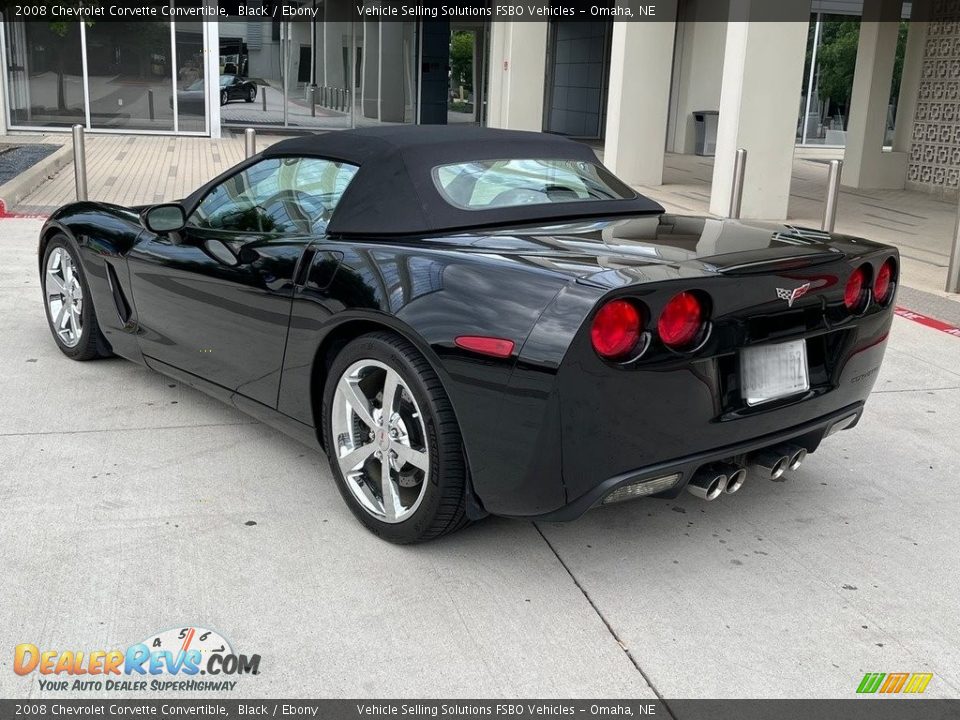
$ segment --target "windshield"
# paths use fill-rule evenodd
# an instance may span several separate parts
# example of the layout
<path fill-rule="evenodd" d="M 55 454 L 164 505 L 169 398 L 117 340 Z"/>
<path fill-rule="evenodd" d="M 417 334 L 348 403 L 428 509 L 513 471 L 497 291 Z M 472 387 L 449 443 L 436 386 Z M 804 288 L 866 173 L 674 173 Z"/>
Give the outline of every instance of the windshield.
<path fill-rule="evenodd" d="M 219 84 L 222 87 L 227 85 L 233 81 L 235 77 L 234 75 L 221 75 Z"/>
<path fill-rule="evenodd" d="M 626 199 L 635 197 L 635 193 L 601 166 L 586 161 L 537 159 L 511 159 L 474 161 L 439 166 L 433 170 L 434 183 L 446 201 L 457 207 L 470 210 L 533 204 Z"/>

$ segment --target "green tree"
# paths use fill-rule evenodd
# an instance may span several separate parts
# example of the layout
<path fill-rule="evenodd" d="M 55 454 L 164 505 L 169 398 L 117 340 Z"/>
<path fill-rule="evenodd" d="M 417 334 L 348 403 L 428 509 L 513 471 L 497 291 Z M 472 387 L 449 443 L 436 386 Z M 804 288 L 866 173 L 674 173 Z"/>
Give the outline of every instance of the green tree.
<path fill-rule="evenodd" d="M 464 31 L 456 31 L 451 34 L 450 52 L 451 82 L 454 88 L 462 86 L 469 92 L 473 92 L 473 72 L 474 36 L 472 32 Z"/>
<path fill-rule="evenodd" d="M 824 22 L 822 26 L 821 46 L 818 52 L 818 95 L 823 102 L 831 101 L 845 109 L 848 105 L 853 84 L 859 38 L 859 21 L 847 20 L 839 22 Z"/>

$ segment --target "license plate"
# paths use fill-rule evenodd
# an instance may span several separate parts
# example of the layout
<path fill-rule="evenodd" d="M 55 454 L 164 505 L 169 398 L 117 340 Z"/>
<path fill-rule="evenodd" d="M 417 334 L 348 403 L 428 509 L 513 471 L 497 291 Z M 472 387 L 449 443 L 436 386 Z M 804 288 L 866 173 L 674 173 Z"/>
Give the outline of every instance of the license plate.
<path fill-rule="evenodd" d="M 785 343 L 743 349 L 740 354 L 741 395 L 748 405 L 752 406 L 780 398 L 807 391 L 810 387 L 806 347 L 804 339 Z"/>

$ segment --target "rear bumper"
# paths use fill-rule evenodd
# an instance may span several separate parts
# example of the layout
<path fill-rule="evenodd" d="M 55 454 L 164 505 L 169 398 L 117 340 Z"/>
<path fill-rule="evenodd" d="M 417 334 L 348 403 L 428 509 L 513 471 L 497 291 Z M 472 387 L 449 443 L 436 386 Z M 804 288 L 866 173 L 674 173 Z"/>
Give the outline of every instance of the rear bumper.
<path fill-rule="evenodd" d="M 676 497 L 699 468 L 710 463 L 726 461 L 783 443 L 789 443 L 804 447 L 811 453 L 815 451 L 822 440 L 835 425 L 843 425 L 842 429 L 852 428 L 858 423 L 864 408 L 864 402 L 858 402 L 823 416 L 799 425 L 742 442 L 690 455 L 618 475 L 603 481 L 573 501 L 555 510 L 535 516 L 522 516 L 527 519 L 562 522 L 576 519 L 590 509 L 599 505 L 607 495 L 623 486 L 675 474 L 680 475 L 672 488 L 654 497 Z"/>

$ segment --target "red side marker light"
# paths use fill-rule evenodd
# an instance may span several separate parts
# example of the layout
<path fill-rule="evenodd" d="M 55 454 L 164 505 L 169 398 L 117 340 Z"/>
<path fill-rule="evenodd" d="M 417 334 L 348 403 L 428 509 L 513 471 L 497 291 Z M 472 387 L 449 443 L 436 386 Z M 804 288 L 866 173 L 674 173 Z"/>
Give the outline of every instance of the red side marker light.
<path fill-rule="evenodd" d="M 512 354 L 515 344 L 512 340 L 494 337 L 478 336 L 459 336 L 455 338 L 456 346 L 466 350 L 493 357 L 500 358 L 507 358 Z"/>

